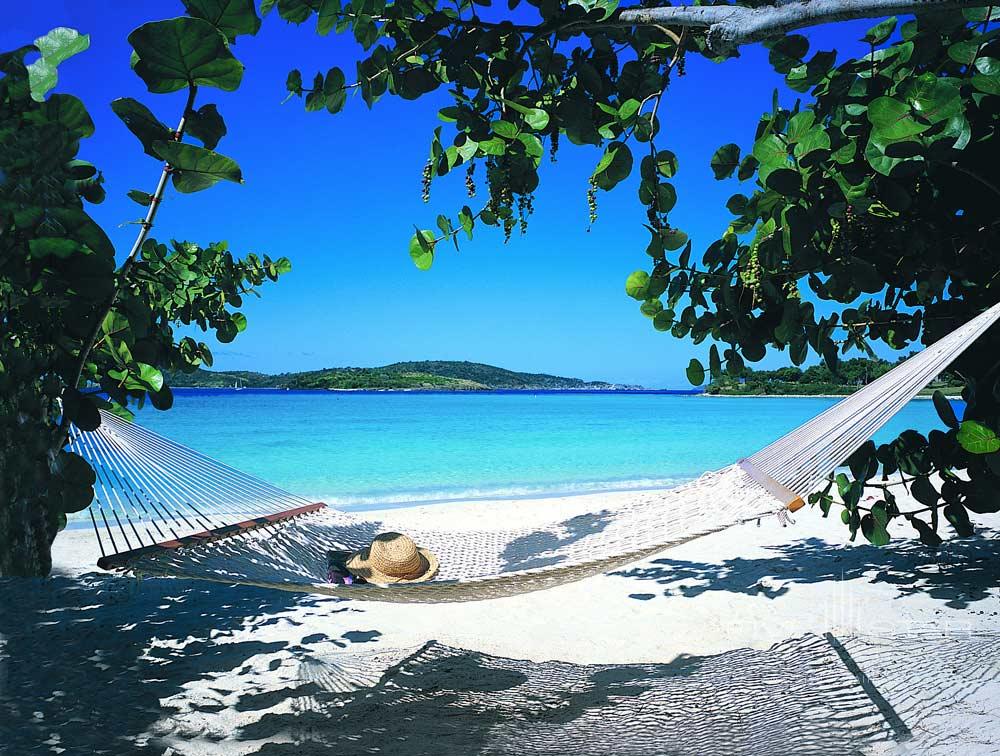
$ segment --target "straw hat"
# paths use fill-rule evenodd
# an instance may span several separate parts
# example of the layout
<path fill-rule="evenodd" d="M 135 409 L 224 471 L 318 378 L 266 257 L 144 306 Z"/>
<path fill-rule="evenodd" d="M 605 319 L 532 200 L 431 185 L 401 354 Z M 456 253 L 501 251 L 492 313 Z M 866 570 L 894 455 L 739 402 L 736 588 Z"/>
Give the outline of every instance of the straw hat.
<path fill-rule="evenodd" d="M 346 562 L 347 570 L 369 582 L 379 584 L 423 582 L 432 579 L 438 570 L 439 563 L 437 557 L 427 550 L 419 547 L 406 535 L 393 532 L 378 534 L 370 545 L 352 554 Z"/>

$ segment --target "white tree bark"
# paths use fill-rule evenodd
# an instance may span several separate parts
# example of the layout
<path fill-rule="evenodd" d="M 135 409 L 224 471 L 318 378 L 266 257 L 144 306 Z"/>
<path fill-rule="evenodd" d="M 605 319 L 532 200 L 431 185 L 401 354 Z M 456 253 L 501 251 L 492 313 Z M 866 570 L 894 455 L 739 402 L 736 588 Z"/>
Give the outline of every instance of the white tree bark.
<path fill-rule="evenodd" d="M 708 43 L 712 50 L 720 54 L 733 53 L 741 45 L 757 42 L 797 29 L 831 22 L 863 18 L 873 18 L 897 14 L 918 14 L 926 12 L 988 6 L 992 4 L 983 0 L 792 0 L 784 2 L 779 1 L 776 5 L 750 8 L 731 5 L 636 8 L 623 10 L 618 20 L 627 24 L 708 28 Z"/>

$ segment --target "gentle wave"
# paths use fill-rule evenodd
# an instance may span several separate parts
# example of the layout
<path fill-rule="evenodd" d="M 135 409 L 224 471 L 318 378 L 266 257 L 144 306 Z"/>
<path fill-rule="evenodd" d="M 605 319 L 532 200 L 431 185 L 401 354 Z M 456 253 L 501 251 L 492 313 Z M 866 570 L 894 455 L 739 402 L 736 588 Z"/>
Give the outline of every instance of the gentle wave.
<path fill-rule="evenodd" d="M 660 490 L 672 488 L 692 479 L 692 477 L 671 477 L 608 481 L 586 481 L 548 485 L 520 485 L 452 490 L 392 492 L 346 496 L 333 494 L 310 495 L 304 498 L 322 502 L 340 509 L 358 511 L 395 508 L 421 505 L 473 501 L 492 501 L 534 499 L 542 499 L 591 494 L 614 493 L 643 490 Z"/>

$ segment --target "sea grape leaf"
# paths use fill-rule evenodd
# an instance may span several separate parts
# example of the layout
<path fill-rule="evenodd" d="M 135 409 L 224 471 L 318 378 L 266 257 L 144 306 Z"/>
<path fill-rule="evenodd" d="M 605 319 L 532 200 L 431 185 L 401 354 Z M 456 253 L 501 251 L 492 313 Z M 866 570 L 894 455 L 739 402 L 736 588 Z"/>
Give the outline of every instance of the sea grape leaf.
<path fill-rule="evenodd" d="M 111 104 L 112 111 L 119 117 L 130 131 L 138 138 L 147 154 L 153 157 L 160 157 L 153 149 L 153 144 L 158 141 L 165 141 L 170 139 L 172 135 L 171 129 L 160 121 L 146 106 L 132 98 L 125 97 L 113 100 Z"/>
<path fill-rule="evenodd" d="M 209 22 L 201 18 L 181 17 L 145 24 L 132 31 L 127 38 L 134 49 L 133 68 L 152 93 L 168 93 L 190 86 L 211 86 L 227 91 L 237 90 L 242 78 L 243 66 L 230 52 L 225 35 Z"/>
<path fill-rule="evenodd" d="M 231 41 L 238 35 L 255 35 L 260 28 L 261 20 L 256 13 L 253 0 L 182 0 L 189 15 L 205 19 L 219 29 Z"/>
<path fill-rule="evenodd" d="M 33 42 L 41 57 L 27 66 L 31 98 L 42 103 L 46 94 L 55 87 L 58 79 L 57 67 L 70 57 L 89 48 L 90 40 L 89 35 L 81 35 L 76 30 L 65 27 L 57 27 Z"/>
<path fill-rule="evenodd" d="M 698 386 L 704 383 L 706 374 L 704 366 L 696 359 L 691 359 L 686 371 L 687 378 L 692 385 Z"/>
<path fill-rule="evenodd" d="M 429 230 L 417 230 L 411 239 L 409 245 L 409 251 L 411 258 L 418 269 L 423 270 L 428 270 L 432 265 L 434 257 L 435 235 L 433 231 Z"/>
<path fill-rule="evenodd" d="M 961 423 L 956 438 L 962 448 L 973 454 L 990 454 L 1000 451 L 1000 440 L 995 431 L 975 421 L 968 420 Z"/>
<path fill-rule="evenodd" d="M 729 143 L 718 148 L 713 155 L 710 162 L 716 180 L 723 180 L 731 177 L 740 163 L 740 150 L 739 146 L 733 143 Z"/>
<path fill-rule="evenodd" d="M 955 429 L 959 429 L 960 425 L 953 408 L 950 402 L 940 390 L 936 390 L 933 394 L 933 401 L 936 411 L 943 422 L 950 428 Z"/>
<path fill-rule="evenodd" d="M 649 298 L 649 292 L 650 276 L 645 270 L 636 270 L 627 277 L 625 287 L 626 294 L 631 297 L 638 300 L 644 300 Z"/>
<path fill-rule="evenodd" d="M 242 175 L 238 164 L 230 158 L 209 150 L 192 145 L 178 142 L 161 142 L 154 143 L 154 150 L 157 155 L 169 163 L 177 172 L 173 173 L 173 182 L 176 189 L 184 194 L 199 191 L 209 187 L 221 180 L 243 183 Z"/>
<path fill-rule="evenodd" d="M 225 124 L 215 104 L 205 104 L 196 111 L 189 113 L 186 121 L 185 132 L 200 140 L 206 149 L 214 150 L 223 136 L 227 133 Z"/>

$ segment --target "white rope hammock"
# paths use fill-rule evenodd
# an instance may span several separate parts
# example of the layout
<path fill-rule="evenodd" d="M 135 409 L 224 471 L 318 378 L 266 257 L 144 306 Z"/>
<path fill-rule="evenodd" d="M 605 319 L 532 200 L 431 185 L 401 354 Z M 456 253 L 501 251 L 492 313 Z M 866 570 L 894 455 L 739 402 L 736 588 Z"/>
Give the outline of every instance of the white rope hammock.
<path fill-rule="evenodd" d="M 74 432 L 70 448 L 90 460 L 98 476 L 90 516 L 103 553 L 98 566 L 140 574 L 194 578 L 381 601 L 406 602 L 471 601 L 518 594 L 567 583 L 624 566 L 678 544 L 761 516 L 797 509 L 826 476 L 856 450 L 1000 317 L 998 304 L 870 384 L 747 459 L 668 491 L 638 492 L 621 505 L 536 527 L 453 531 L 394 526 L 390 518 L 376 521 L 303 499 L 105 412 L 96 432 Z M 362 549 L 380 532 L 402 531 L 438 556 L 441 568 L 431 582 L 384 586 L 369 584 L 343 585 L 325 583 L 327 551 Z"/>

